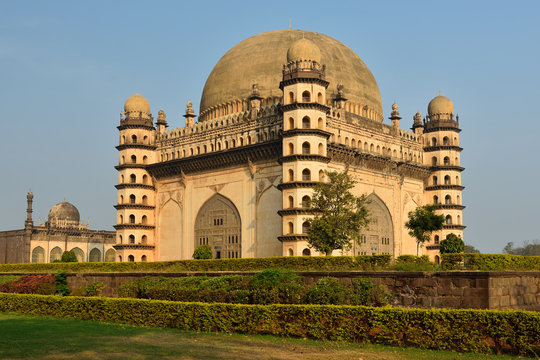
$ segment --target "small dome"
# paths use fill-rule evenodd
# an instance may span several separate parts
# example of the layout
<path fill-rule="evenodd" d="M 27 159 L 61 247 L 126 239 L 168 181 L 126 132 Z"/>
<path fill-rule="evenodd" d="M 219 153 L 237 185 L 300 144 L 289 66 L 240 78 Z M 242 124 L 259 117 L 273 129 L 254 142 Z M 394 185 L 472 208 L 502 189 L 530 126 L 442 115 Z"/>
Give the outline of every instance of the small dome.
<path fill-rule="evenodd" d="M 137 92 L 136 94 L 128 98 L 125 103 L 124 108 L 125 113 L 135 112 L 136 113 L 141 112 L 145 114 L 150 114 L 150 105 L 146 98 L 141 95 Z"/>
<path fill-rule="evenodd" d="M 321 62 L 321 53 L 319 48 L 310 40 L 303 38 L 296 41 L 291 45 L 287 51 L 287 63 L 296 61 L 301 60 L 315 61 L 319 63 Z"/>
<path fill-rule="evenodd" d="M 64 200 L 51 208 L 48 215 L 48 220 L 50 223 L 53 219 L 62 220 L 66 220 L 73 221 L 79 223 L 80 219 L 80 215 L 79 212 L 75 206 L 71 204 Z"/>
<path fill-rule="evenodd" d="M 454 112 L 454 105 L 452 101 L 448 98 L 444 96 L 440 95 L 431 100 L 428 106 L 428 113 L 429 115 L 436 114 L 453 114 Z"/>

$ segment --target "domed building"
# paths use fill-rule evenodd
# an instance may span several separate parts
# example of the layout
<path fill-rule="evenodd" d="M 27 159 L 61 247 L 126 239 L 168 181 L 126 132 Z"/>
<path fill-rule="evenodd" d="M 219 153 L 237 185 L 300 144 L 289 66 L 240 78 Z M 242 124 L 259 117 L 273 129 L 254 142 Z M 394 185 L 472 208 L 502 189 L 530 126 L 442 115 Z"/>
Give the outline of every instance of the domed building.
<path fill-rule="evenodd" d="M 60 259 L 64 251 L 70 250 L 74 252 L 79 262 L 100 262 L 105 261 L 114 263 L 116 256 L 113 247 L 115 243 L 115 231 L 90 230 L 89 221 L 85 224 L 80 221 L 80 215 L 78 209 L 72 204 L 65 200 L 53 206 L 49 211 L 47 220 L 42 222 L 40 218 L 35 226 L 32 218 L 33 192 L 28 192 L 27 197 L 27 215 L 24 229 L 0 232 L 0 263 L 52 262 Z"/>
<path fill-rule="evenodd" d="M 210 245 L 215 258 L 263 257 L 270 256 L 315 256 L 319 253 L 308 246 L 307 221 L 312 214 L 309 207 L 314 185 L 324 180 L 325 171 L 340 171 L 348 168 L 356 183 L 353 192 L 368 195 L 372 221 L 359 243 L 354 244 L 351 254 L 416 254 L 416 242 L 404 227 L 409 212 L 421 205 L 436 204 L 438 212 L 445 215 L 446 223 L 420 251 L 439 261 L 439 240 L 451 233 L 463 236 L 462 211 L 459 124 L 451 99 L 438 95 L 428 104 L 428 115 L 414 114 L 410 131 L 400 125 L 401 119 L 397 105 L 393 103 L 389 124 L 385 123 L 381 96 L 374 76 L 356 53 L 335 39 L 319 33 L 295 30 L 280 30 L 263 33 L 244 40 L 227 52 L 216 64 L 204 85 L 198 117 L 190 101 L 186 104 L 185 126 L 169 129 L 164 111 L 160 109 L 155 122 L 148 102 L 141 94 L 135 94 L 126 101 L 118 128 L 120 132 L 118 175 L 117 231 L 116 240 L 117 261 L 148 261 L 190 259 L 196 246 Z"/>

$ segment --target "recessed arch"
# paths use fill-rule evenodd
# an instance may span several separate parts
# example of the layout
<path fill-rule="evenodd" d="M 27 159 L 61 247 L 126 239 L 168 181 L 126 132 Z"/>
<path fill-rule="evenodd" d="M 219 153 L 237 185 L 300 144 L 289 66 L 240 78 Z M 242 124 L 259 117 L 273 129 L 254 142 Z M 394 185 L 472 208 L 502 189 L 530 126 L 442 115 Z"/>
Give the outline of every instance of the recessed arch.
<path fill-rule="evenodd" d="M 95 248 L 94 248 L 90 251 L 89 256 L 89 262 L 101 262 L 102 260 L 101 252 L 99 249 Z"/>
<path fill-rule="evenodd" d="M 108 249 L 105 253 L 105 262 L 114 262 L 115 260 L 115 250 L 113 249 Z"/>
<path fill-rule="evenodd" d="M 45 262 L 45 251 L 40 245 L 32 250 L 32 263 L 41 263 Z"/>
<path fill-rule="evenodd" d="M 54 247 L 50 252 L 50 262 L 54 262 L 56 260 L 60 260 L 62 255 L 62 251 L 60 247 L 56 246 L 58 247 Z"/>
<path fill-rule="evenodd" d="M 367 241 L 360 244 L 355 244 L 355 255 L 362 254 L 374 255 L 379 254 L 394 254 L 394 233 L 392 217 L 389 209 L 383 200 L 375 193 L 371 193 L 367 198 L 368 202 L 366 206 L 370 215 L 371 221 L 367 229 L 363 230 L 362 233 Z"/>
<path fill-rule="evenodd" d="M 75 254 L 78 262 L 84 262 L 85 260 L 85 255 L 83 250 L 77 247 L 71 249 Z"/>

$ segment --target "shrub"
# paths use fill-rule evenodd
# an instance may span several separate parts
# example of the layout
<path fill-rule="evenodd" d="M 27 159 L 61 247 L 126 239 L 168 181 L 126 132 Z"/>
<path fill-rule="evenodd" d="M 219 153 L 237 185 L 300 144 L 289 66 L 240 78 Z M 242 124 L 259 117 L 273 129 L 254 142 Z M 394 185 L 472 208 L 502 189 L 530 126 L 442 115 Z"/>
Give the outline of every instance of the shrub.
<path fill-rule="evenodd" d="M 383 306 L 388 304 L 392 296 L 386 289 L 383 285 L 376 286 L 371 280 L 363 278 L 358 278 L 353 281 L 354 295 L 353 301 L 351 303 L 355 305 L 379 306 Z"/>
<path fill-rule="evenodd" d="M 65 263 L 78 262 L 78 260 L 74 251 L 70 250 L 68 251 L 64 251 L 62 254 L 60 261 L 61 263 Z"/>
<path fill-rule="evenodd" d="M 297 303 L 300 301 L 302 290 L 302 278 L 288 270 L 276 268 L 274 269 L 267 269 L 253 276 L 250 284 L 250 288 L 252 297 L 252 303 L 257 304 L 292 304 Z"/>
<path fill-rule="evenodd" d="M 391 267 L 393 270 L 404 271 L 432 271 L 436 269 L 435 264 L 431 263 L 427 255 L 418 256 L 410 255 L 402 255 L 397 257 Z"/>
<path fill-rule="evenodd" d="M 440 252 L 441 254 L 452 253 L 460 253 L 464 251 L 465 245 L 465 244 L 461 237 L 458 236 L 452 233 L 450 233 L 440 243 Z"/>
<path fill-rule="evenodd" d="M 213 255 L 211 247 L 207 245 L 201 245 L 196 248 L 193 254 L 193 259 L 212 259 Z"/>
<path fill-rule="evenodd" d="M 55 294 L 56 290 L 55 278 L 51 275 L 25 275 L 11 281 L 0 284 L 0 292 L 12 293 L 27 294 L 35 294 L 50 295 Z"/>
<path fill-rule="evenodd" d="M 97 282 L 89 282 L 84 289 L 84 296 L 102 296 L 103 290 L 105 286 L 103 282 L 99 281 L 95 281 Z"/>
<path fill-rule="evenodd" d="M 341 304 L 350 304 L 353 297 L 353 292 L 351 288 L 344 285 L 335 278 L 325 277 L 318 281 L 315 285 L 308 290 L 303 301 L 308 304 L 332 304 L 336 305 Z"/>
<path fill-rule="evenodd" d="M 457 270 L 462 269 L 473 270 L 496 271 L 500 271 L 511 270 L 515 271 L 536 270 L 540 270 L 540 256 L 530 256 L 508 255 L 497 254 L 461 253 L 453 253 L 449 254 L 441 254 L 442 262 L 442 268 L 446 270 Z"/>
<path fill-rule="evenodd" d="M 66 317 L 156 327 L 168 327 L 196 331 L 253 334 L 269 334 L 281 336 L 382 344 L 404 347 L 414 346 L 425 349 L 453 350 L 459 352 L 502 353 L 536 356 L 540 351 L 540 313 L 523 311 L 463 310 L 427 309 L 377 308 L 357 306 L 313 305 L 257 305 L 186 303 L 148 300 L 87 297 L 68 297 L 10 294 L 0 294 L 0 311 L 12 311 L 31 314 Z"/>
<path fill-rule="evenodd" d="M 67 284 L 67 276 L 66 272 L 60 271 L 59 271 L 54 274 L 56 287 L 56 294 L 63 295 L 61 296 L 66 296 L 70 295 L 71 292 Z"/>
<path fill-rule="evenodd" d="M 18 279 L 22 277 L 21 275 L 0 275 L 0 284 L 3 284 L 12 282 L 14 280 Z"/>

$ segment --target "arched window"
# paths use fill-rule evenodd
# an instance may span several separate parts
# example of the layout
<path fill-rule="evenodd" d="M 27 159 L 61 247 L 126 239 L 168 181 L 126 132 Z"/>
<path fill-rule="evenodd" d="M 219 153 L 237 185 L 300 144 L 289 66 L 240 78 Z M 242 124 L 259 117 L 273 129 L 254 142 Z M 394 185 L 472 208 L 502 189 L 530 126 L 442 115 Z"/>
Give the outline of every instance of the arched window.
<path fill-rule="evenodd" d="M 450 176 L 446 175 L 444 178 L 444 181 L 445 185 L 450 185 Z"/>
<path fill-rule="evenodd" d="M 455 181 L 456 185 L 459 185 L 459 176 L 456 176 L 455 180 L 456 178 L 456 183 Z"/>
<path fill-rule="evenodd" d="M 105 253 L 105 262 L 114 262 L 115 260 L 115 250 L 113 249 L 108 249 Z"/>
<path fill-rule="evenodd" d="M 432 166 L 437 166 L 437 159 L 436 157 L 432 157 Z"/>
<path fill-rule="evenodd" d="M 143 205 L 147 205 L 148 203 L 148 198 L 145 194 L 142 198 L 142 203 Z"/>
<path fill-rule="evenodd" d="M 433 185 L 438 185 L 438 180 L 437 176 L 433 176 Z"/>
<path fill-rule="evenodd" d="M 124 203 L 124 199 L 123 195 L 120 195 L 119 200 L 119 204 L 123 204 Z"/>
<path fill-rule="evenodd" d="M 122 244 L 123 244 L 123 239 L 122 235 L 119 235 L 119 243 Z"/>
<path fill-rule="evenodd" d="M 302 172 L 302 181 L 311 181 L 311 173 L 309 169 L 304 169 Z"/>
<path fill-rule="evenodd" d="M 144 234 L 141 238 L 141 244 L 147 244 L 147 236 L 145 235 Z"/>
<path fill-rule="evenodd" d="M 292 248 L 289 248 L 288 251 L 288 256 L 294 256 L 294 253 Z"/>
<path fill-rule="evenodd" d="M 303 222 L 302 227 L 302 232 L 303 234 L 307 234 L 309 230 L 310 226 L 310 223 L 308 221 L 304 221 L 306 222 Z"/>
<path fill-rule="evenodd" d="M 194 149 L 192 148 L 190 148 L 190 155 L 193 156 L 194 154 Z"/>
<path fill-rule="evenodd" d="M 132 183 L 136 183 L 136 176 L 133 174 L 131 174 L 130 177 L 130 182 Z"/>
<path fill-rule="evenodd" d="M 129 214 L 129 222 L 130 224 L 134 224 L 135 222 L 135 217 L 132 213 L 130 216 Z"/>
<path fill-rule="evenodd" d="M 49 261 L 51 262 L 53 262 L 56 260 L 60 260 L 62 255 L 62 251 L 60 247 L 56 247 L 52 249 L 50 253 L 50 257 Z"/>
<path fill-rule="evenodd" d="M 121 137 L 120 143 L 123 144 L 125 143 L 126 139 L 124 135 Z"/>
<path fill-rule="evenodd" d="M 289 174 L 289 180 L 290 182 L 294 181 L 294 171 L 291 169 L 290 168 L 288 172 Z"/>
<path fill-rule="evenodd" d="M 456 204 L 460 205 L 461 204 L 460 197 L 458 194 L 457 196 L 456 200 L 457 198 Z"/>
<path fill-rule="evenodd" d="M 145 215 L 143 215 L 141 219 L 141 223 L 143 224 L 147 224 L 147 216 Z"/>
<path fill-rule="evenodd" d="M 436 265 L 440 264 L 440 257 L 437 255 L 435 255 L 434 261 Z"/>
<path fill-rule="evenodd" d="M 310 256 L 311 254 L 310 249 L 306 248 L 302 251 L 302 256 Z"/>
<path fill-rule="evenodd" d="M 451 203 L 451 199 L 450 195 L 446 195 L 445 198 L 445 203 L 446 205 L 450 205 Z"/>
<path fill-rule="evenodd" d="M 323 129 L 324 127 L 324 122 L 322 118 L 319 118 L 318 121 L 318 127 L 319 129 Z"/>
<path fill-rule="evenodd" d="M 449 145 L 449 138 L 445 136 L 443 139 L 443 145 Z"/>
<path fill-rule="evenodd" d="M 321 170 L 319 172 L 319 181 L 322 182 L 324 181 L 324 172 L 325 171 Z"/>
<path fill-rule="evenodd" d="M 455 157 L 455 163 L 454 161 L 455 166 L 459 166 L 459 164 L 458 157 Z"/>
<path fill-rule="evenodd" d="M 447 166 L 448 166 L 450 165 L 450 161 L 449 157 L 445 157 L 443 161 L 444 161 L 444 165 Z"/>
<path fill-rule="evenodd" d="M 124 175 L 121 175 L 120 178 L 120 183 L 124 183 Z"/>
<path fill-rule="evenodd" d="M 130 262 L 134 262 L 134 256 L 133 255 L 129 255 L 128 257 L 128 261 Z"/>
<path fill-rule="evenodd" d="M 122 256 L 120 254 L 118 257 L 119 262 L 120 262 L 124 261 L 122 260 Z"/>
<path fill-rule="evenodd" d="M 289 121 L 289 129 L 294 129 L 294 120 L 291 116 L 288 121 Z"/>
<path fill-rule="evenodd" d="M 147 184 L 148 182 L 148 177 L 147 175 L 143 175 L 142 180 L 143 184 Z"/>
<path fill-rule="evenodd" d="M 294 153 L 294 145 L 291 143 L 288 144 L 289 151 L 289 155 L 293 155 Z"/>
<path fill-rule="evenodd" d="M 132 135 L 131 137 L 133 145 L 134 144 L 138 143 L 137 142 L 137 137 L 136 135 Z"/>
<path fill-rule="evenodd" d="M 289 196 L 288 199 L 288 206 L 289 208 L 293 208 L 294 206 L 294 200 L 293 196 Z"/>
<path fill-rule="evenodd" d="M 371 144 L 370 147 L 370 151 L 373 152 L 374 152 L 374 144 Z"/>
<path fill-rule="evenodd" d="M 434 204 L 438 204 L 438 196 L 434 195 L 436 196 L 433 196 L 433 202 Z"/>
<path fill-rule="evenodd" d="M 302 154 L 307 155 L 311 154 L 310 153 L 310 146 L 309 142 L 304 142 L 302 145 Z"/>
<path fill-rule="evenodd" d="M 310 96 L 310 92 L 308 91 L 304 91 L 302 94 L 302 102 L 307 103 L 311 101 Z"/>
<path fill-rule="evenodd" d="M 119 223 L 122 224 L 124 223 L 123 215 L 120 215 L 119 218 Z"/>
<path fill-rule="evenodd" d="M 432 146 L 437 146 L 437 140 L 434 136 L 432 139 Z"/>
<path fill-rule="evenodd" d="M 133 235 L 129 235 L 129 244 L 135 244 L 135 236 Z"/>
<path fill-rule="evenodd" d="M 302 197 L 302 208 L 309 208 L 311 205 L 311 199 L 308 195 Z"/>
<path fill-rule="evenodd" d="M 147 164 L 148 160 L 148 158 L 145 154 L 145 156 L 143 156 L 143 163 L 146 164 Z"/>
<path fill-rule="evenodd" d="M 144 262 L 148 261 L 147 260 L 147 256 L 146 255 L 142 255 L 141 257 L 141 261 Z"/>
<path fill-rule="evenodd" d="M 305 129 L 309 129 L 310 127 L 310 118 L 306 116 L 302 119 L 302 128 Z"/>
<path fill-rule="evenodd" d="M 121 159 L 120 163 L 123 164 L 125 163 L 125 156 L 122 156 Z"/>
<path fill-rule="evenodd" d="M 324 155 L 324 147 L 322 143 L 319 143 L 318 147 L 318 151 L 319 155 Z"/>
<path fill-rule="evenodd" d="M 356 140 L 353 138 L 351 141 L 351 147 L 355 148 L 356 146 Z"/>
<path fill-rule="evenodd" d="M 434 244 L 438 245 L 440 242 L 440 240 L 439 235 L 435 235 L 434 238 Z"/>
<path fill-rule="evenodd" d="M 228 149 L 229 147 L 229 143 L 226 139 L 224 143 L 225 145 L 225 149 Z"/>
<path fill-rule="evenodd" d="M 461 225 L 461 219 L 460 215 L 457 215 L 457 224 L 460 225 Z"/>
<path fill-rule="evenodd" d="M 294 226 L 292 222 L 289 222 L 288 225 L 288 234 L 293 234 L 294 232 Z"/>
<path fill-rule="evenodd" d="M 447 225 L 451 225 L 452 223 L 452 219 L 451 215 L 447 215 L 445 219 Z"/>
<path fill-rule="evenodd" d="M 323 104 L 323 97 L 322 93 L 319 92 L 317 96 L 317 99 L 318 103 Z"/>
<path fill-rule="evenodd" d="M 91 250 L 89 254 L 89 262 L 98 262 L 102 261 L 101 255 L 101 251 L 99 249 L 95 248 Z"/>
<path fill-rule="evenodd" d="M 201 153 L 200 146 L 197 146 L 197 155 L 199 155 Z"/>
<path fill-rule="evenodd" d="M 345 137 L 345 145 L 347 145 L 348 147 L 349 143 L 349 138 L 347 137 Z"/>
<path fill-rule="evenodd" d="M 294 103 L 294 94 L 293 92 L 289 92 L 289 103 Z"/>
<path fill-rule="evenodd" d="M 130 197 L 130 204 L 135 204 L 136 202 L 136 198 L 134 194 L 131 194 Z"/>

